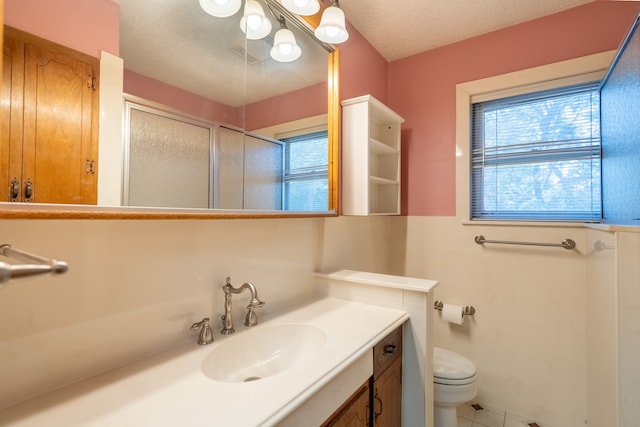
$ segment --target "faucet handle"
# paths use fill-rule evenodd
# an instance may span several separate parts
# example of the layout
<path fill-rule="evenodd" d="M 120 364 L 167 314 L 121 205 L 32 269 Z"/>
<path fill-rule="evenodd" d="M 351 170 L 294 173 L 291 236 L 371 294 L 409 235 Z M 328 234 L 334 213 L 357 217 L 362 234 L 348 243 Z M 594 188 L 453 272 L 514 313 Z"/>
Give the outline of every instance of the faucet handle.
<path fill-rule="evenodd" d="M 253 308 L 258 308 L 263 307 L 266 303 L 263 301 L 257 298 L 257 295 L 255 298 L 251 299 L 248 306 L 247 307 L 248 309 Z"/>
<path fill-rule="evenodd" d="M 200 329 L 199 337 L 198 342 L 199 345 L 205 345 L 209 344 L 213 342 L 213 333 L 211 328 L 209 324 L 210 318 L 203 318 L 200 322 L 194 323 L 190 328 L 191 332 Z"/>
<path fill-rule="evenodd" d="M 263 301 L 257 300 L 254 302 L 252 301 L 247 307 L 248 310 L 245 319 L 245 326 L 250 327 L 256 326 L 258 323 L 257 315 L 255 311 L 256 308 L 264 307 L 265 303 Z"/>

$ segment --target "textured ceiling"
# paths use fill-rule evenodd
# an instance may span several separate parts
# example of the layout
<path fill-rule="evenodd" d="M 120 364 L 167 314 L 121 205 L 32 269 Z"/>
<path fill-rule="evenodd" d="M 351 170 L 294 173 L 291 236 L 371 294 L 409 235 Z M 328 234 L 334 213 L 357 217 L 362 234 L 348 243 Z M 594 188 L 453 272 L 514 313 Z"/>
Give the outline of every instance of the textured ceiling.
<path fill-rule="evenodd" d="M 398 59 L 485 33 L 591 2 L 595 0 L 340 0 L 340 5 L 351 24 L 389 61 Z"/>

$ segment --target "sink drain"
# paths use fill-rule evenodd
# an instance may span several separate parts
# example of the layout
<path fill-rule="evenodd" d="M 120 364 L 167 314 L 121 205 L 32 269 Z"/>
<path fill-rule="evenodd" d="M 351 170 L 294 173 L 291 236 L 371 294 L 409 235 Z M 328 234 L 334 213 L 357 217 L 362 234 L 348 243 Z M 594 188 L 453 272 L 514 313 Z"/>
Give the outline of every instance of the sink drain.
<path fill-rule="evenodd" d="M 259 380 L 262 378 L 257 376 L 256 376 L 253 376 L 245 378 L 243 382 L 249 382 Z"/>

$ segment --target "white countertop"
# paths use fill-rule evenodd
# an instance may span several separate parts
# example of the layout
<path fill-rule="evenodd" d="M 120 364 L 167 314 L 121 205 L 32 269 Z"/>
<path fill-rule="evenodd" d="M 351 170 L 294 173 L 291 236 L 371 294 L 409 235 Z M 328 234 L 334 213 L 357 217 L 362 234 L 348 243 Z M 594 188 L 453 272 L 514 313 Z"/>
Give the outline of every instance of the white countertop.
<path fill-rule="evenodd" d="M 433 280 L 391 275 L 349 270 L 340 270 L 329 273 L 315 273 L 314 276 L 321 279 L 329 279 L 371 285 L 426 293 L 431 291 L 434 287 L 438 285 L 438 281 Z"/>
<path fill-rule="evenodd" d="M 259 325 L 251 329 L 256 331 L 263 326 L 285 323 L 302 323 L 318 327 L 326 333 L 327 340 L 324 346 L 308 360 L 281 373 L 258 381 L 243 383 L 227 383 L 215 381 L 205 376 L 201 370 L 202 362 L 212 349 L 248 329 L 236 326 L 237 333 L 223 337 L 215 328 L 215 343 L 199 347 L 195 341 L 97 376 L 0 411 L 0 426 L 63 426 L 67 427 L 78 426 L 154 426 L 186 426 L 191 427 L 221 425 L 237 427 L 272 426 L 279 422 L 391 331 L 408 319 L 408 314 L 403 311 L 332 298 L 326 298 L 300 304 L 285 311 L 263 316 Z"/>

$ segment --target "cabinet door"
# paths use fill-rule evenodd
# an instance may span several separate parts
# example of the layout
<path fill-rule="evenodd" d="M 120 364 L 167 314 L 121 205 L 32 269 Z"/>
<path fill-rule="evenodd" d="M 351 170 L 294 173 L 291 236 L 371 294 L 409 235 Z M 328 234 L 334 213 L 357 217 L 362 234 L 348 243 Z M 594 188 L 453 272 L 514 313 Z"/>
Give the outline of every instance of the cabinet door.
<path fill-rule="evenodd" d="M 42 203 L 95 204 L 97 192 L 97 95 L 95 91 L 96 74 L 93 65 L 65 54 L 28 43 L 25 48 L 24 117 L 23 148 L 23 187 L 28 182 L 33 182 L 33 191 L 29 201 Z"/>
<path fill-rule="evenodd" d="M 401 426 L 402 400 L 402 358 L 398 356 L 395 360 L 374 383 L 373 402 L 374 422 L 374 426 L 379 427 L 396 427 Z"/>
<path fill-rule="evenodd" d="M 329 421 L 324 423 L 321 427 L 367 427 L 369 418 L 369 386 L 361 387 L 358 391 L 339 412 L 336 416 L 332 417 Z"/>
<path fill-rule="evenodd" d="M 0 184 L 2 189 L 0 193 L 0 202 L 20 201 L 22 184 L 21 180 L 22 166 L 22 124 L 24 73 L 24 47 L 22 43 L 10 37 L 4 37 L 2 87 L 0 94 L 0 115 L 1 119 L 0 140 Z"/>

